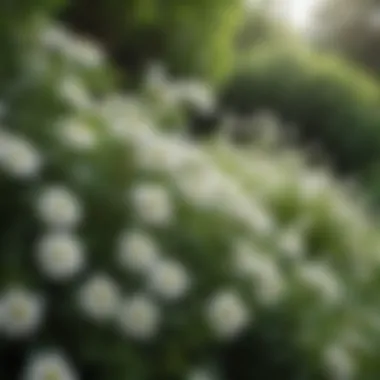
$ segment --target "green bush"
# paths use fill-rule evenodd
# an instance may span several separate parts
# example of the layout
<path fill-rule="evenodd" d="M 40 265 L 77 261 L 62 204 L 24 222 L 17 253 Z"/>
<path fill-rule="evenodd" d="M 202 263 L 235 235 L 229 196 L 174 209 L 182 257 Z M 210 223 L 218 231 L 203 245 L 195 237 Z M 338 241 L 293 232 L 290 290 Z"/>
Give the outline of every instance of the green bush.
<path fill-rule="evenodd" d="M 220 378 L 249 379 L 253 377 L 277 379 L 375 379 L 380 372 L 377 356 L 379 346 L 378 257 L 380 238 L 368 212 L 325 171 L 310 170 L 295 151 L 274 152 L 258 146 L 241 151 L 220 139 L 196 146 L 179 134 L 167 132 L 164 127 L 174 107 L 180 115 L 182 103 L 173 103 L 172 86 L 147 86 L 141 94 L 116 95 L 89 79 L 102 76 L 102 55 L 90 44 L 63 31 L 48 29 L 36 38 L 32 30 L 24 37 L 19 35 L 17 41 L 30 57 L 38 57 L 38 66 L 19 55 L 13 91 L 2 96 L 3 112 L 0 133 L 0 360 L 1 376 L 6 379 L 49 380 L 199 379 Z M 174 86 L 177 90 L 175 100 L 189 100 L 188 87 Z"/>
<path fill-rule="evenodd" d="M 303 141 L 319 145 L 337 167 L 345 173 L 355 173 L 366 170 L 371 164 L 378 162 L 380 155 L 380 124 L 379 91 L 373 79 L 338 59 L 299 49 L 283 49 L 266 47 L 255 51 L 243 61 L 225 89 L 223 105 L 240 114 L 249 114 L 258 109 L 273 109 L 286 123 L 294 123 L 296 129 Z"/>

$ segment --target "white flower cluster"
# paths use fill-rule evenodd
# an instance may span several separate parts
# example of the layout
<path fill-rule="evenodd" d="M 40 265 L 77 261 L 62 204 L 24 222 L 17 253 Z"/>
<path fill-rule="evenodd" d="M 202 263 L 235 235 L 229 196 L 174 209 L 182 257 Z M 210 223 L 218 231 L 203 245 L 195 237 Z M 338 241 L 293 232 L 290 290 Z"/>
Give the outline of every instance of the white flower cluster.
<path fill-rule="evenodd" d="M 247 242 L 239 241 L 235 243 L 234 252 L 234 265 L 237 275 L 252 281 L 257 300 L 264 305 L 270 305 L 280 300 L 286 289 L 286 284 L 275 260 L 266 252 L 260 252 L 258 248 L 254 248 Z"/>
<path fill-rule="evenodd" d="M 97 143 L 95 134 L 88 125 L 87 125 L 82 121 L 73 119 L 69 119 L 61 122 L 57 126 L 59 137 L 62 142 L 68 147 L 80 151 L 86 151 L 92 149 Z"/>
<path fill-rule="evenodd" d="M 58 281 L 62 281 L 70 279 L 79 273 L 83 268 L 85 264 L 84 250 L 80 241 L 69 233 L 55 232 L 42 237 L 37 248 L 37 260 L 41 270 L 44 274 L 50 278 Z"/>
<path fill-rule="evenodd" d="M 235 217 L 246 225 L 253 233 L 257 234 L 261 234 L 267 236 L 271 234 L 275 228 L 275 222 L 262 202 L 258 200 L 246 198 L 230 198 L 231 205 L 236 202 L 236 206 L 234 211 L 230 211 L 230 215 Z"/>
<path fill-rule="evenodd" d="M 135 338 L 146 340 L 157 334 L 161 318 L 161 312 L 156 302 L 149 296 L 137 294 L 124 302 L 121 308 L 120 315 L 119 314 L 121 328 L 126 334 Z"/>
<path fill-rule="evenodd" d="M 168 300 L 175 300 L 183 296 L 187 292 L 190 287 L 191 281 L 185 267 L 179 263 L 171 260 L 161 260 L 153 269 L 150 274 L 151 278 L 150 284 L 152 291 L 156 292 L 160 296 Z"/>
<path fill-rule="evenodd" d="M 209 112 L 214 110 L 215 106 L 215 98 L 210 85 L 209 87 L 203 83 L 193 80 L 182 80 L 184 81 L 177 82 L 175 86 L 174 92 L 176 96 L 180 101 L 193 107 L 201 112 Z"/>
<path fill-rule="evenodd" d="M 102 321 L 111 319 L 115 317 L 119 311 L 119 307 L 121 296 L 121 291 L 116 283 L 109 276 L 101 274 L 97 274 L 89 278 L 82 287 L 79 292 L 79 303 L 85 314 L 97 321 Z"/>
<path fill-rule="evenodd" d="M 0 168 L 10 175 L 20 179 L 29 179 L 35 177 L 39 174 L 43 163 L 42 157 L 35 147 L 27 140 L 25 138 L 14 135 L 0 128 Z"/>
<path fill-rule="evenodd" d="M 135 158 L 137 166 L 143 170 L 162 172 L 170 174 L 173 174 L 181 169 L 184 165 L 186 148 L 182 142 L 178 139 L 163 138 L 162 136 L 158 136 L 152 133 L 144 136 L 141 139 L 137 140 L 134 147 L 135 151 Z"/>
<path fill-rule="evenodd" d="M 36 209 L 39 219 L 46 225 L 49 230 L 46 235 L 40 238 L 37 247 L 37 261 L 42 272 L 52 280 L 62 281 L 68 280 L 82 271 L 85 266 L 85 251 L 82 243 L 78 237 L 76 237 L 72 230 L 81 222 L 83 215 L 82 206 L 78 199 L 70 190 L 60 186 L 52 186 L 42 190 L 37 200 Z"/>
<path fill-rule="evenodd" d="M 349 380 L 354 379 L 356 374 L 356 370 L 354 360 L 352 356 L 345 348 L 338 344 L 333 344 L 325 349 L 323 356 L 323 360 L 325 367 L 326 373 L 331 379 L 344 380 Z"/>
<path fill-rule="evenodd" d="M 271 216 L 270 210 L 274 210 L 272 200 L 288 185 L 287 172 L 281 168 L 273 171 L 271 159 L 266 162 L 249 161 L 251 178 L 244 182 L 230 175 L 216 158 L 182 140 L 151 131 L 146 117 L 141 112 L 140 106 L 132 103 L 125 105 L 120 99 L 99 110 L 115 135 L 128 142 L 133 156 L 133 162 L 146 178 L 152 173 L 160 180 L 146 179 L 133 182 L 127 190 L 124 202 L 134 227 L 126 226 L 119 233 L 113 258 L 126 279 L 136 279 L 141 288 L 132 293 L 115 274 L 100 271 L 88 274 L 75 293 L 78 310 L 93 323 L 113 323 L 128 337 L 142 341 L 157 338 L 168 318 L 164 314 L 167 306 L 174 307 L 197 290 L 198 280 L 196 269 L 186 265 L 179 251 L 174 258 L 166 252 L 160 236 L 172 233 L 171 228 L 181 221 L 177 196 L 191 205 L 217 214 L 231 222 L 231 230 L 221 230 L 228 235 L 220 237 L 226 241 L 239 230 L 238 242 L 232 248 L 226 265 L 232 264 L 226 271 L 236 282 L 236 287 L 208 289 L 211 296 L 203 301 L 202 315 L 210 329 L 220 339 L 232 339 L 253 323 L 256 311 L 275 306 L 297 287 L 309 296 L 314 293 L 329 305 L 338 303 L 344 299 L 344 287 L 334 267 L 314 262 L 307 258 L 303 230 L 299 228 L 283 229 Z M 85 239 L 80 237 L 79 228 L 84 221 L 85 208 L 78 196 L 66 186 L 51 185 L 41 189 L 34 206 L 38 220 L 45 230 L 37 242 L 35 259 L 41 273 L 50 281 L 65 283 L 75 278 L 87 268 L 87 259 L 91 253 L 86 251 Z M 0 295 L 0 331 L 11 338 L 28 336 L 37 330 L 44 318 L 44 302 L 41 296 L 26 289 L 11 288 Z M 2 132 L 0 136 L 0 167 L 17 178 L 33 177 L 38 174 L 43 161 L 33 146 L 25 140 Z M 68 360 L 59 353 L 47 352 L 32 358 L 25 372 L 25 380 L 76 380 L 78 376 Z M 60 136 L 69 147 L 84 151 L 99 143 L 91 129 L 75 119 L 66 119 L 59 126 Z M 309 205 L 324 197 L 328 187 L 319 183 L 318 178 L 309 178 L 296 189 L 304 205 Z M 333 348 L 326 353 L 328 367 L 337 378 L 348 379 L 352 372 L 344 351 Z M 87 106 L 89 97 L 80 85 L 70 77 L 61 89 L 64 99 L 77 106 Z M 209 100 L 203 92 L 182 82 L 177 88 L 188 101 L 209 109 Z M 289 279 L 279 263 L 285 256 L 298 260 L 290 260 L 291 272 L 296 277 Z M 243 282 L 251 286 L 251 303 L 240 293 L 238 285 Z M 192 380 L 211 378 L 207 372 L 197 371 L 189 375 Z M 66 44 L 53 34 L 44 42 L 52 46 Z M 83 61 L 97 62 L 96 55 L 88 54 Z M 269 248 L 263 249 L 261 242 L 255 241 L 258 236 L 264 239 Z M 351 218 L 356 213 L 346 213 Z M 262 191 L 250 191 L 257 187 Z M 245 234 L 252 240 L 245 240 Z"/>
<path fill-rule="evenodd" d="M 210 370 L 202 368 L 196 368 L 189 372 L 188 377 L 187 375 L 186 380 L 213 380 L 216 378 L 215 377 L 211 372 Z"/>
<path fill-rule="evenodd" d="M 212 170 L 205 154 L 187 141 L 178 136 L 167 136 L 154 132 L 141 134 L 133 143 L 134 159 L 137 168 L 144 171 L 163 174 L 167 176 L 176 183 L 192 184 L 194 182 L 199 182 L 198 186 L 202 186 L 201 178 L 201 174 L 213 174 Z"/>
<path fill-rule="evenodd" d="M 178 99 L 176 98 L 176 94 L 166 72 L 163 67 L 159 64 L 155 64 L 150 67 L 145 76 L 145 88 L 149 95 L 153 97 L 157 101 L 159 101 L 161 107 L 171 109 L 175 108 L 178 104 Z"/>
<path fill-rule="evenodd" d="M 39 327 L 43 319 L 44 301 L 40 295 L 29 291 L 20 287 L 11 287 L 0 294 L 0 333 L 3 332 L 8 336 L 12 338 L 22 338 L 33 334 Z"/>
<path fill-rule="evenodd" d="M 69 75 L 62 78 L 60 85 L 58 88 L 58 94 L 63 101 L 69 106 L 75 109 L 85 109 L 91 107 L 92 103 L 91 95 L 90 95 L 81 79 L 73 75 Z"/>
<path fill-rule="evenodd" d="M 128 194 L 128 201 L 132 203 L 137 217 L 143 222 L 152 225 L 159 226 L 168 225 L 173 221 L 174 215 L 173 205 L 171 201 L 169 193 L 166 187 L 156 183 L 140 183 L 133 188 L 130 194 Z"/>
<path fill-rule="evenodd" d="M 166 138 L 152 134 L 135 142 L 135 149 L 136 153 L 135 158 L 138 167 L 142 169 L 167 174 L 185 202 L 188 202 L 195 206 L 210 209 L 225 213 L 230 217 L 235 218 L 251 228 L 256 233 L 270 233 L 273 229 L 273 222 L 263 204 L 259 200 L 255 201 L 247 195 L 245 190 L 235 183 L 234 179 L 221 171 L 210 156 L 177 138 Z M 146 197 L 142 195 L 136 195 L 136 205 L 146 202 L 140 202 L 138 198 L 160 199 L 160 209 L 169 211 L 169 207 L 164 207 L 165 202 L 163 194 L 159 198 L 158 194 L 164 191 L 151 191 L 157 195 Z M 154 207 L 149 207 L 153 216 Z M 146 216 L 142 218 L 146 220 L 150 217 Z"/>
<path fill-rule="evenodd" d="M 122 304 L 119 321 L 124 332 L 136 338 L 146 339 L 157 333 L 161 317 L 161 313 L 155 296 L 168 301 L 175 301 L 186 295 L 190 287 L 190 277 L 186 268 L 174 260 L 170 260 L 163 257 L 160 249 L 155 241 L 144 232 L 136 230 L 132 230 L 123 232 L 120 238 L 118 247 L 118 260 L 125 269 L 137 274 L 143 275 L 147 285 L 147 290 L 150 295 L 138 294 L 128 299 Z"/>
<path fill-rule="evenodd" d="M 214 296 L 209 302 L 207 308 L 207 312 L 210 326 L 220 338 L 230 338 L 241 332 L 244 327 L 245 329 L 250 321 L 251 323 L 252 316 L 246 307 L 238 294 L 235 291 L 228 290 L 222 291 Z"/>
<path fill-rule="evenodd" d="M 51 186 L 51 187 L 41 190 L 37 200 L 36 208 L 39 217 L 47 226 L 55 228 L 72 228 L 77 226 L 82 219 L 83 213 L 81 204 L 75 195 L 67 188 L 60 186 Z"/>
<path fill-rule="evenodd" d="M 159 252 L 155 242 L 145 233 L 136 230 L 134 231 L 125 231 L 120 238 L 119 247 L 119 261 L 122 266 L 138 273 L 146 273 L 153 268 L 157 261 Z"/>
<path fill-rule="evenodd" d="M 344 294 L 344 289 L 345 289 L 339 280 L 337 274 L 328 266 L 324 263 L 315 262 L 309 261 L 311 262 L 304 263 L 297 266 L 297 273 L 303 287 L 311 289 L 321 295 L 322 299 L 327 302 L 335 304 L 343 300 Z"/>
<path fill-rule="evenodd" d="M 24 371 L 23 380 L 78 380 L 79 377 L 68 359 L 62 353 L 53 351 L 48 351 L 46 352 L 42 352 L 34 353 L 30 358 Z"/>
<path fill-rule="evenodd" d="M 150 293 L 165 301 L 174 301 L 184 296 L 190 289 L 192 279 L 183 265 L 170 259 L 162 258 L 156 243 L 144 233 L 133 231 L 121 236 L 119 251 L 119 259 L 124 267 L 134 272 L 143 273 L 148 280 L 148 289 Z M 206 311 L 206 316 L 212 329 L 221 337 L 232 336 L 239 332 L 248 323 L 248 312 L 237 294 L 230 292 L 215 294 Z M 157 330 L 160 313 L 157 304 L 153 302 L 151 298 L 138 294 L 137 298 L 132 298 L 133 301 L 125 303 L 122 315 L 124 330 L 133 334 L 146 337 L 150 336 Z M 131 304 L 135 307 L 137 311 L 130 310 Z M 140 318 L 135 317 L 135 313 L 139 313 Z"/>
<path fill-rule="evenodd" d="M 223 178 L 215 171 L 213 167 L 206 164 L 190 170 L 180 173 L 174 178 L 177 188 L 184 197 L 187 200 L 193 204 L 210 208 L 217 206 L 218 208 L 221 204 L 218 199 L 218 193 L 223 187 Z"/>
<path fill-rule="evenodd" d="M 161 65 L 157 64 L 152 66 L 146 75 L 146 88 L 150 94 L 161 100 L 164 106 L 171 107 L 191 106 L 200 112 L 209 112 L 214 110 L 216 101 L 211 86 L 208 86 L 198 81 L 190 79 L 178 81 L 171 80 Z"/>
<path fill-rule="evenodd" d="M 294 227 L 292 228 L 288 228 L 287 230 L 283 231 L 278 240 L 278 244 L 282 254 L 287 257 L 291 259 L 300 259 L 304 255 L 305 249 L 304 245 L 302 229 L 299 227 Z"/>
<path fill-rule="evenodd" d="M 141 294 L 133 296 L 122 305 L 120 316 L 120 321 L 124 332 L 137 338 L 142 338 L 146 339 L 156 333 L 161 319 L 161 312 L 157 303 L 159 299 L 169 302 L 177 301 L 188 293 L 192 284 L 192 280 L 185 266 L 173 260 L 162 257 L 162 251 L 154 240 L 142 231 L 133 230 L 123 232 L 119 242 L 118 259 L 122 266 L 134 273 L 142 274 L 147 281 L 149 296 Z M 237 294 L 229 292 L 217 294 L 207 308 L 205 316 L 208 320 L 211 328 L 219 335 L 226 337 L 233 336 L 243 328 L 248 320 L 248 312 Z"/>
<path fill-rule="evenodd" d="M 104 55 L 100 48 L 93 42 L 83 38 L 80 38 L 71 34 L 68 30 L 58 26 L 50 26 L 42 28 L 40 35 L 40 40 L 44 46 L 52 50 L 62 53 L 62 56 L 71 60 L 74 62 L 89 68 L 93 68 L 100 67 L 104 61 Z"/>
<path fill-rule="evenodd" d="M 99 113 L 99 118 L 105 122 L 109 129 L 109 133 L 114 136 L 119 140 L 129 143 L 138 142 L 147 136 L 156 135 L 154 125 L 153 117 L 146 109 L 142 100 L 133 98 L 129 96 L 117 96 L 113 95 L 108 97 L 96 106 Z"/>

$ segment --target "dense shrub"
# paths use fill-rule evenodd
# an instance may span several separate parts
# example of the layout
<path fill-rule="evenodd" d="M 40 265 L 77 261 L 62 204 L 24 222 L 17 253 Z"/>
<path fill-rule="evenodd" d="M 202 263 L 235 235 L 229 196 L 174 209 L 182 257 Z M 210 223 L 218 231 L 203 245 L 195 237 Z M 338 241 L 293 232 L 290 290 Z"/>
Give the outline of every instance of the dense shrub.
<path fill-rule="evenodd" d="M 373 80 L 351 66 L 334 58 L 298 49 L 277 49 L 265 48 L 256 51 L 242 63 L 226 87 L 223 100 L 224 106 L 240 114 L 249 114 L 258 109 L 267 108 L 274 110 L 284 121 L 295 124 L 297 131 L 304 141 L 319 145 L 340 170 L 350 173 L 365 170 L 380 158 L 380 124 L 379 91 Z"/>
<path fill-rule="evenodd" d="M 347 193 L 327 172 L 308 169 L 295 151 L 274 152 L 258 147 L 240 151 L 221 139 L 198 146 L 187 141 L 182 134 L 168 132 L 164 127 L 174 107 L 180 115 L 182 102 L 190 100 L 188 86 L 146 86 L 144 94 L 116 95 L 90 86 L 93 71 L 102 70 L 102 55 L 88 42 L 74 39 L 64 32 L 51 29 L 39 33 L 35 43 L 30 47 L 33 31 L 16 39 L 24 51 L 39 58 L 38 70 L 21 56 L 16 70 L 22 85 L 2 97 L 3 110 L 0 134 L 0 366 L 2 379 L 48 380 L 201 379 L 207 378 L 250 379 L 254 376 L 275 379 L 375 379 L 380 372 L 377 356 L 379 345 L 378 264 L 379 236 L 365 207 L 354 202 L 355 196 Z"/>

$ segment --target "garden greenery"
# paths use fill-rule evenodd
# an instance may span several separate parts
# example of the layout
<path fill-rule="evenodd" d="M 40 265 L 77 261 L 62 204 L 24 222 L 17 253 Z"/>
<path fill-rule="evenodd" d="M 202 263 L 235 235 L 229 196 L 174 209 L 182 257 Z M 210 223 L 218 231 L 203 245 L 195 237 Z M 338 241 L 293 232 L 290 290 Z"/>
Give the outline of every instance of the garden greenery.
<path fill-rule="evenodd" d="M 309 146 L 317 145 L 325 153 L 329 160 L 342 174 L 365 174 L 379 159 L 380 135 L 379 131 L 380 119 L 379 109 L 380 95 L 376 84 L 372 78 L 349 64 L 332 56 L 310 51 L 302 47 L 282 48 L 267 46 L 255 49 L 242 59 L 223 92 L 223 106 L 238 114 L 250 114 L 263 108 L 274 110 L 285 122 L 294 124 L 301 141 Z"/>
<path fill-rule="evenodd" d="M 2 93 L 0 140 L 0 261 L 0 360 L 2 376 L 7 379 L 43 380 L 110 379 L 219 379 L 227 376 L 219 351 L 243 335 L 252 336 L 251 347 L 257 334 L 268 340 L 277 332 L 285 343 L 268 354 L 273 362 L 282 355 L 285 347 L 295 347 L 295 376 L 322 379 L 375 379 L 380 372 L 377 354 L 380 342 L 378 288 L 380 236 L 366 208 L 325 170 L 309 168 L 297 152 L 290 150 L 273 151 L 258 144 L 239 150 L 223 138 L 196 145 L 187 139 L 185 132 L 168 130 L 167 123 L 186 123 L 182 108 L 189 101 L 198 106 L 212 106 L 212 96 L 199 84 L 170 81 L 155 70 L 140 93 L 117 95 L 90 79 L 103 77 L 106 58 L 93 44 L 62 29 L 39 22 L 25 34 L 17 35 L 18 53 L 13 73 L 15 80 Z"/>
<path fill-rule="evenodd" d="M 102 1 L 76 0 L 63 7 L 59 17 L 74 28 L 103 42 L 106 49 L 117 63 L 123 73 L 128 85 L 134 84 L 136 76 L 140 77 L 145 68 L 153 61 L 163 61 L 171 72 L 182 75 L 196 75 L 208 81 L 220 81 L 229 73 L 234 59 L 233 52 L 235 38 L 243 11 L 244 4 L 243 0 L 187 0 L 179 2 L 171 0 L 142 0 L 136 1 L 130 0 Z M 90 7 L 92 12 L 87 12 Z"/>

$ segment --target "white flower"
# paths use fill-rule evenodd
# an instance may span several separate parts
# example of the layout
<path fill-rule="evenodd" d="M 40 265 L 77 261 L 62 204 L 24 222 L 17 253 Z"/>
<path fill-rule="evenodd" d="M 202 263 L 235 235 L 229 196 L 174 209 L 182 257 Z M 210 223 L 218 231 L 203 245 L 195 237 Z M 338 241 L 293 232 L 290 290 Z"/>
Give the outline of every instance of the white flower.
<path fill-rule="evenodd" d="M 231 209 L 230 212 L 231 214 L 246 224 L 253 232 L 258 233 L 265 235 L 269 234 L 273 231 L 275 224 L 273 220 L 268 212 L 264 206 L 258 201 L 253 199 L 241 198 L 240 200 L 236 200 L 236 207 Z"/>
<path fill-rule="evenodd" d="M 355 366 L 353 358 L 347 351 L 344 347 L 342 347 L 338 344 L 334 344 L 326 348 L 323 354 L 323 359 L 326 371 L 330 378 L 334 380 L 349 380 L 354 378 L 355 372 Z"/>
<path fill-rule="evenodd" d="M 173 219 L 173 212 L 171 200 L 169 194 L 165 188 L 161 185 L 153 183 L 144 183 L 135 187 L 132 191 L 131 201 L 138 217 L 144 222 L 155 225 L 166 225 Z"/>
<path fill-rule="evenodd" d="M 135 152 L 136 150 L 136 156 L 135 158 L 138 166 L 144 170 L 158 171 L 162 171 L 170 173 L 181 169 L 186 159 L 186 147 L 179 141 L 177 141 L 173 138 L 170 139 L 152 134 L 147 134 L 136 141 Z"/>
<path fill-rule="evenodd" d="M 34 146 L 24 139 L 10 135 L 5 132 L 0 131 L 0 167 L 2 167 L 4 171 L 18 178 L 30 178 L 36 176 L 40 171 L 42 164 L 42 160 L 40 155 L 37 151 Z"/>
<path fill-rule="evenodd" d="M 190 277 L 185 267 L 179 263 L 171 260 L 163 260 L 154 267 L 151 272 L 150 284 L 153 291 L 154 291 L 166 300 L 175 300 L 185 295 L 190 286 Z"/>
<path fill-rule="evenodd" d="M 161 107 L 166 108 L 171 108 L 178 105 L 179 99 L 176 89 L 170 81 L 166 72 L 161 64 L 156 63 L 152 65 L 148 70 L 145 76 L 145 81 L 144 86 L 149 95 L 153 97 L 154 100 L 158 101 Z"/>
<path fill-rule="evenodd" d="M 58 126 L 59 130 L 58 131 L 62 140 L 66 144 L 71 148 L 82 150 L 86 150 L 90 149 L 94 147 L 96 143 L 96 139 L 95 135 L 91 129 L 87 125 L 80 121 L 76 120 L 67 120 Z"/>
<path fill-rule="evenodd" d="M 75 36 L 66 29 L 62 27 L 54 25 L 54 26 L 45 27 L 41 32 L 40 39 L 41 41 L 47 48 L 59 51 L 71 60 L 78 63 L 91 68 L 100 66 L 104 60 L 103 52 L 92 42 L 91 42 L 86 39 Z"/>
<path fill-rule="evenodd" d="M 307 202 L 314 201 L 324 195 L 326 192 L 331 186 L 329 182 L 330 180 L 328 174 L 324 172 L 314 172 L 313 173 L 307 172 L 302 174 L 299 179 L 299 190 L 301 199 Z"/>
<path fill-rule="evenodd" d="M 1 317 L 0 330 L 2 330 L 8 335 L 12 337 L 23 337 L 32 334 L 40 326 L 43 316 L 43 301 L 40 296 L 25 289 L 19 288 L 10 288 L 1 295 L 0 302 L 0 315 Z"/>
<path fill-rule="evenodd" d="M 136 230 L 127 231 L 122 234 L 119 244 L 119 262 L 125 267 L 140 273 L 145 272 L 154 266 L 158 255 L 158 250 L 152 239 L 146 234 Z"/>
<path fill-rule="evenodd" d="M 54 280 L 66 280 L 71 278 L 80 272 L 83 268 L 85 264 L 85 260 L 84 251 L 81 242 L 75 237 L 66 233 L 53 233 L 46 236 L 41 239 L 38 246 L 37 259 L 41 270 L 45 275 Z"/>
<path fill-rule="evenodd" d="M 45 353 L 34 354 L 30 359 L 25 369 L 24 374 L 23 380 L 77 380 L 79 379 L 70 362 L 66 358 L 66 357 L 58 353 L 54 352 L 43 352 Z"/>
<path fill-rule="evenodd" d="M 298 228 L 290 228 L 282 233 L 282 234 L 279 238 L 279 246 L 283 254 L 287 257 L 293 259 L 298 259 L 302 257 L 304 253 L 304 240 L 302 235 L 302 231 Z"/>
<path fill-rule="evenodd" d="M 131 299 L 127 300 L 121 308 L 119 315 L 121 327 L 124 333 L 133 337 L 144 340 L 152 337 L 157 333 L 159 326 L 161 317 L 159 307 L 151 299 L 143 295 L 134 295 Z"/>
<path fill-rule="evenodd" d="M 198 111 L 203 112 L 208 112 L 213 110 L 215 106 L 215 99 L 210 87 L 205 84 L 199 82 L 187 80 L 188 81 L 180 81 L 174 84 L 174 92 L 178 99 L 188 105 L 195 107 Z"/>
<path fill-rule="evenodd" d="M 247 198 L 242 187 L 239 182 L 237 182 L 235 178 L 233 178 L 225 174 L 220 175 L 219 188 L 216 194 L 219 202 L 228 202 L 231 207 L 233 206 L 233 202 L 237 202 L 248 199 Z M 230 207 L 227 207 L 226 210 L 230 210 Z"/>
<path fill-rule="evenodd" d="M 98 67 L 102 65 L 104 61 L 104 55 L 101 49 L 93 42 L 83 38 L 78 38 L 78 36 L 74 36 L 71 48 L 71 54 L 72 58 L 76 60 L 79 63 L 90 68 L 94 68 Z"/>
<path fill-rule="evenodd" d="M 70 190 L 59 186 L 53 186 L 42 191 L 37 202 L 37 211 L 40 218 L 45 223 L 54 227 L 72 227 L 78 224 L 82 217 L 82 208 L 80 202 Z"/>
<path fill-rule="evenodd" d="M 118 309 L 120 298 L 120 290 L 116 283 L 108 276 L 98 274 L 88 279 L 79 291 L 79 298 L 80 306 L 87 315 L 92 318 L 99 321 L 113 317 Z"/>
<path fill-rule="evenodd" d="M 233 266 L 237 274 L 243 276 L 251 276 L 252 274 L 256 274 L 258 270 L 262 267 L 261 263 L 257 264 L 258 260 L 258 256 L 262 254 L 257 252 L 257 248 L 252 246 L 249 241 L 239 240 L 234 242 L 233 251 L 233 258 L 234 264 Z"/>
<path fill-rule="evenodd" d="M 298 277 L 302 284 L 306 289 L 310 289 L 317 292 L 319 294 L 328 302 L 334 303 L 339 302 L 342 298 L 344 289 L 343 289 L 342 285 L 338 279 L 337 276 L 326 264 L 322 263 L 308 262 L 298 266 Z"/>
<path fill-rule="evenodd" d="M 154 127 L 150 121 L 142 119 L 135 119 L 123 117 L 117 118 L 115 114 L 108 122 L 109 127 L 111 135 L 121 141 L 128 143 L 138 143 L 142 140 L 155 134 Z"/>
<path fill-rule="evenodd" d="M 215 378 L 211 373 L 209 370 L 204 369 L 200 368 L 199 370 L 198 368 L 191 371 L 186 378 L 186 380 L 214 380 Z"/>
<path fill-rule="evenodd" d="M 99 117 L 108 124 L 111 134 L 122 141 L 130 142 L 139 141 L 146 136 L 152 134 L 157 135 L 152 127 L 153 121 L 149 112 L 138 99 L 133 98 L 129 96 L 112 95 L 101 102 L 97 108 L 99 111 Z"/>
<path fill-rule="evenodd" d="M 215 167 L 206 163 L 205 164 L 191 167 L 186 170 L 180 171 L 174 178 L 176 185 L 178 189 L 185 199 L 203 207 L 205 206 L 212 207 L 215 203 L 219 206 L 216 195 L 221 189 L 221 177 Z"/>
<path fill-rule="evenodd" d="M 165 172 L 171 175 L 179 175 L 194 172 L 196 168 L 204 167 L 205 163 L 201 162 L 203 158 L 200 152 L 195 148 L 190 143 L 179 136 L 173 136 L 169 137 L 158 133 L 143 133 L 139 138 L 135 140 L 135 157 L 137 165 L 144 170 Z"/>
<path fill-rule="evenodd" d="M 52 26 L 45 27 L 40 30 L 39 41 L 49 49 L 62 49 L 70 40 L 68 33 L 68 31 L 61 27 L 54 25 L 54 27 Z"/>
<path fill-rule="evenodd" d="M 221 292 L 213 297 L 207 306 L 207 316 L 210 327 L 220 338 L 231 338 L 242 331 L 247 325 L 249 321 L 249 317 L 248 312 L 239 295 L 232 291 L 224 291 L 226 292 Z"/>
<path fill-rule="evenodd" d="M 72 77 L 67 77 L 63 79 L 59 88 L 59 93 L 63 100 L 69 105 L 75 108 L 88 108 L 91 104 L 91 100 L 90 95 L 87 91 L 84 85 L 78 78 Z"/>
<path fill-rule="evenodd" d="M 234 251 L 234 266 L 238 275 L 252 279 L 257 296 L 260 301 L 265 304 L 271 304 L 279 300 L 285 290 L 285 284 L 277 265 L 276 264 L 273 259 L 260 252 L 255 248 L 251 247 L 248 243 L 239 241 L 236 245 Z"/>

